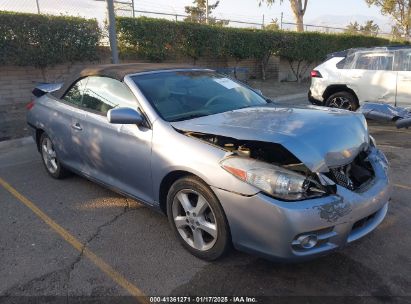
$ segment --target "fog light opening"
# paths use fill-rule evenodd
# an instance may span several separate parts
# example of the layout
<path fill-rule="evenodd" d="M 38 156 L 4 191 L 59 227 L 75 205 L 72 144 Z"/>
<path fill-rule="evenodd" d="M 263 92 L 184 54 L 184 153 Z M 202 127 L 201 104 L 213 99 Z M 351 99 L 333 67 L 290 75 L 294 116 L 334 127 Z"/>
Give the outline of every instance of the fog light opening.
<path fill-rule="evenodd" d="M 297 240 L 300 246 L 305 249 L 310 249 L 316 246 L 318 242 L 318 239 L 316 235 L 301 235 Z"/>

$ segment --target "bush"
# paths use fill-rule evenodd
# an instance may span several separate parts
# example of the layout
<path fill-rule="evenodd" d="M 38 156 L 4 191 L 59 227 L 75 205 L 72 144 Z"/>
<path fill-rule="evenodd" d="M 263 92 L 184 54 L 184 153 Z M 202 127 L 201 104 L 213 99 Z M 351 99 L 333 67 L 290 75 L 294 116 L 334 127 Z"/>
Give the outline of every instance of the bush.
<path fill-rule="evenodd" d="M 28 66 L 35 66 L 41 68 L 60 63 L 67 62 L 94 60 L 98 59 L 97 50 L 100 38 L 100 30 L 96 20 L 91 20 L 75 17 L 55 16 L 17 13 L 0 11 L 0 64 Z"/>
<path fill-rule="evenodd" d="M 251 58 L 259 60 L 262 68 L 263 78 L 270 55 L 280 55 L 288 60 L 298 80 L 304 69 L 310 63 L 321 61 L 329 53 L 355 47 L 363 47 L 388 45 L 390 40 L 360 35 L 356 36 L 343 34 L 328 34 L 313 32 L 298 33 L 294 32 L 257 30 L 222 27 L 183 22 L 176 22 L 160 19 L 154 19 L 145 17 L 137 18 L 117 17 L 117 23 L 120 51 L 123 56 L 136 55 L 154 61 L 160 61 L 181 56 L 187 56 L 193 59 L 194 63 L 200 58 L 209 56 L 214 57 L 233 58 L 238 62 L 247 58 Z"/>

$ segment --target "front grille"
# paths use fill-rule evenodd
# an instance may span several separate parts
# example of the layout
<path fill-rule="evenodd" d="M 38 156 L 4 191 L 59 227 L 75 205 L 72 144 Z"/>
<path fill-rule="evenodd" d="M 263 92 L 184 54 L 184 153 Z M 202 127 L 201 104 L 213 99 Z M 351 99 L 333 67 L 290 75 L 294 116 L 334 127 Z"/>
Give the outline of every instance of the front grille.
<path fill-rule="evenodd" d="M 330 168 L 330 172 L 326 175 L 337 184 L 341 186 L 350 190 L 356 190 L 369 181 L 374 177 L 374 172 L 372 166 L 367 159 L 367 152 L 361 152 L 354 160 L 353 162 L 347 165 L 342 166 L 334 168 Z"/>
<path fill-rule="evenodd" d="M 354 184 L 350 178 L 349 175 L 349 170 L 350 165 L 346 166 L 337 168 L 330 169 L 333 181 L 337 184 L 351 190 L 354 190 Z"/>

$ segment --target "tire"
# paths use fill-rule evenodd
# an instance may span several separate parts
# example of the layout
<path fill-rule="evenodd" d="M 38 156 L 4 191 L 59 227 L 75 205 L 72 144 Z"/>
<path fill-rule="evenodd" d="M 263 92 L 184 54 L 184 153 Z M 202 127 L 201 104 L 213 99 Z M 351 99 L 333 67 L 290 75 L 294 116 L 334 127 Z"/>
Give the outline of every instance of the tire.
<path fill-rule="evenodd" d="M 352 111 L 356 111 L 359 107 L 358 100 L 352 93 L 346 91 L 343 91 L 332 94 L 330 97 L 328 97 L 325 104 L 328 107 L 343 109 Z"/>
<path fill-rule="evenodd" d="M 210 188 L 201 180 L 193 176 L 178 179 L 171 187 L 167 196 L 167 214 L 170 225 L 176 236 L 185 248 L 196 257 L 209 261 L 215 260 L 225 255 L 231 247 L 231 239 L 229 227 L 223 210 L 217 198 Z"/>
<path fill-rule="evenodd" d="M 54 145 L 49 136 L 44 132 L 41 136 L 39 142 L 39 146 L 43 164 L 46 170 L 49 175 L 56 179 L 61 179 L 65 177 L 70 173 L 62 166 L 54 149 Z"/>

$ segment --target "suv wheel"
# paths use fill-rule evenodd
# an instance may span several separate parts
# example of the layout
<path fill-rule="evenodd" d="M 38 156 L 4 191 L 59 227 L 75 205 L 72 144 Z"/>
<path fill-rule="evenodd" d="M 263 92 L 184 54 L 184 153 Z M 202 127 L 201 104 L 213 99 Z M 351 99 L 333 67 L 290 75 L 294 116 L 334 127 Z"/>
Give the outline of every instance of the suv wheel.
<path fill-rule="evenodd" d="M 354 95 L 350 93 L 345 91 L 341 91 L 331 95 L 326 101 L 326 106 L 333 108 L 337 108 L 347 110 L 354 111 L 358 109 L 358 103 L 357 99 Z"/>
<path fill-rule="evenodd" d="M 231 239 L 228 224 L 223 210 L 217 198 L 210 188 L 202 181 L 195 177 L 185 177 L 176 181 L 170 189 L 167 198 L 167 213 L 170 225 L 175 234 L 185 248 L 194 255 L 202 259 L 211 261 L 219 258 L 227 252 L 231 245 Z"/>

